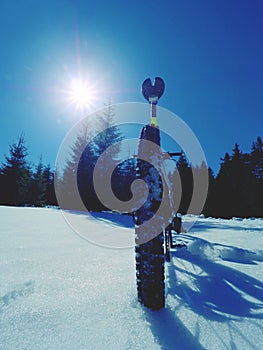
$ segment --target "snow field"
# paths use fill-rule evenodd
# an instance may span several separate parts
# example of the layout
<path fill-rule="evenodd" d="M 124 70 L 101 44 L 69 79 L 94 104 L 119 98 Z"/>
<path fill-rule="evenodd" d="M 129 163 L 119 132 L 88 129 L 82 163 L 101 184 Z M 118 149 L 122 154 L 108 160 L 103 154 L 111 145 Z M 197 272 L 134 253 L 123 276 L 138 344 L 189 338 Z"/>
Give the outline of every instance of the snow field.
<path fill-rule="evenodd" d="M 137 302 L 136 291 L 134 249 L 108 249 L 90 243 L 74 233 L 72 229 L 65 221 L 59 210 L 51 209 L 0 207 L 0 350 L 23 349 L 150 349 L 251 349 L 262 350 L 263 308 L 263 252 L 263 220 L 221 220 L 200 218 L 190 232 L 179 237 L 189 242 L 188 248 L 173 251 L 171 263 L 166 264 L 166 308 L 158 312 L 152 312 L 141 307 Z M 98 218 L 87 219 L 87 228 L 104 237 L 109 229 L 115 229 L 120 234 L 131 236 L 133 228 L 120 226 L 123 219 L 113 222 Z M 83 222 L 83 215 L 76 215 L 75 220 Z M 185 223 L 192 218 L 184 217 Z"/>

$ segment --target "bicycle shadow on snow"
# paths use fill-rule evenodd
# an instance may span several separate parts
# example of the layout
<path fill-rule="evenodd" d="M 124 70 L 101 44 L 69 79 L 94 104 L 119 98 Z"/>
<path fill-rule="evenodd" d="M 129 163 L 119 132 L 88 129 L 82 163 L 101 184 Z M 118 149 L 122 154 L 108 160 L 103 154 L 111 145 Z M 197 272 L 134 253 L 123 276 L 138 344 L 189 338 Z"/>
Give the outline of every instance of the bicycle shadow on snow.
<path fill-rule="evenodd" d="M 199 339 L 199 334 L 193 335 L 183 323 L 178 316 L 177 317 L 175 312 L 168 308 L 164 308 L 159 311 L 152 311 L 148 309 L 145 309 L 145 316 L 154 337 L 156 341 L 160 346 L 164 350 L 182 349 L 193 350 L 205 350 L 205 348 L 200 344 Z"/>
<path fill-rule="evenodd" d="M 231 267 L 225 266 L 219 263 L 219 259 L 233 261 L 239 263 L 254 264 L 258 261 L 263 261 L 263 256 L 262 251 L 258 254 L 253 252 L 234 247 L 211 243 L 202 239 L 189 237 L 187 239 L 193 239 L 192 248 L 183 249 L 171 252 L 171 263 L 167 264 L 167 269 L 168 281 L 166 281 L 167 289 L 167 296 L 171 296 L 178 301 L 178 305 L 174 310 L 168 307 L 159 311 L 155 311 L 145 310 L 146 319 L 149 323 L 153 335 L 161 348 L 166 350 L 171 349 L 203 350 L 204 348 L 199 341 L 201 330 L 197 320 L 195 330 L 195 334 L 192 334 L 176 314 L 176 308 L 185 307 L 192 310 L 197 316 L 202 316 L 208 321 L 226 322 L 227 321 L 242 321 L 243 317 L 250 318 L 253 322 L 263 319 L 263 283 L 252 277 Z M 230 339 L 232 348 L 236 348 L 235 341 Z M 253 345 L 249 339 L 244 339 L 249 344 L 253 347 Z M 229 327 L 235 328 L 235 325 L 229 323 Z M 194 267 L 190 272 L 189 268 L 190 264 Z"/>
<path fill-rule="evenodd" d="M 180 301 L 196 313 L 209 320 L 223 322 L 228 320 L 246 317 L 246 318 L 263 319 L 263 283 L 260 281 L 234 268 L 220 264 L 219 260 L 231 261 L 237 263 L 257 265 L 256 261 L 263 261 L 263 250 L 257 253 L 234 247 L 217 244 L 213 244 L 200 238 L 194 238 L 194 242 L 190 243 L 188 248 L 172 252 L 171 257 L 171 262 L 168 267 L 169 282 L 168 293 Z M 184 278 L 184 282 L 180 283 L 180 273 Z M 189 272 L 188 268 L 191 264 L 193 267 Z"/>

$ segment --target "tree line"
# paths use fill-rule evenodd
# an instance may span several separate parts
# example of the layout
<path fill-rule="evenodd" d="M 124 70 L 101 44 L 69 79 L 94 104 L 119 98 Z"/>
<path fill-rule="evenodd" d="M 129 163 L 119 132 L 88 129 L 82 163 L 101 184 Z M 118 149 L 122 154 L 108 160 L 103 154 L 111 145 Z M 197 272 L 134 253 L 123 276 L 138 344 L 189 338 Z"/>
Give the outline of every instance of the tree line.
<path fill-rule="evenodd" d="M 76 185 L 81 198 L 87 210 L 92 211 L 108 210 L 107 203 L 101 203 L 94 188 L 93 179 L 94 169 L 98 159 L 103 154 L 104 160 L 100 174 L 107 172 L 107 156 L 116 166 L 111 178 L 112 190 L 119 199 L 125 201 L 132 198 L 131 185 L 136 178 L 137 158 L 133 157 L 120 163 L 119 156 L 121 150 L 119 143 L 124 137 L 118 127 L 114 125 L 114 107 L 108 105 L 97 118 L 96 123 L 88 124 L 79 132 L 71 149 L 71 153 L 65 163 L 62 173 L 57 179 L 57 195 L 63 194 L 63 201 L 59 203 L 62 208 L 79 210 L 78 202 L 75 197 L 74 186 Z M 198 167 L 192 168 L 183 153 L 175 164 L 180 176 L 182 188 L 182 196 L 178 212 L 186 214 L 191 201 L 193 189 L 193 171 L 196 176 L 203 176 L 204 171 L 209 173 L 209 187 L 207 199 L 203 211 L 205 216 L 229 218 L 234 217 L 263 217 L 263 145 L 262 138 L 258 137 L 252 144 L 250 153 L 243 153 L 237 143 L 231 153 L 226 153 L 221 160 L 219 173 L 215 176 L 212 169 L 203 164 Z M 28 150 L 23 136 L 20 136 L 17 143 L 10 146 L 9 155 L 5 156 L 5 160 L 0 168 L 0 204 L 9 205 L 29 205 L 34 206 L 57 205 L 57 201 L 54 188 L 54 181 L 55 175 L 49 165 L 44 165 L 41 159 L 35 168 L 27 162 Z M 175 178 L 170 174 L 169 182 L 175 183 Z M 104 130 L 98 134 L 97 129 Z M 176 197 L 176 187 L 174 193 Z M 108 150 L 110 146 L 110 154 Z"/>
<path fill-rule="evenodd" d="M 191 201 L 193 189 L 193 173 L 197 176 L 203 176 L 204 172 L 208 172 L 209 180 L 209 185 L 207 199 L 202 213 L 206 216 L 225 218 L 240 217 L 263 217 L 263 142 L 261 137 L 257 137 L 256 141 L 252 143 L 251 150 L 249 153 L 242 153 L 240 146 L 236 143 L 231 153 L 227 152 L 221 160 L 219 172 L 216 176 L 211 168 L 206 168 L 205 163 L 198 167 L 191 168 L 189 162 L 183 154 L 179 159 L 176 165 L 182 182 L 182 196 L 178 212 L 183 214 L 187 213 L 187 210 Z"/>
<path fill-rule="evenodd" d="M 20 135 L 16 143 L 10 145 L 9 150 L 9 155 L 5 156 L 5 160 L 0 167 L 0 204 L 4 205 L 21 206 L 34 206 L 57 205 L 54 187 L 54 173 L 49 165 L 44 165 L 41 157 L 36 167 L 27 161 L 28 149 L 26 146 L 24 135 Z"/>
<path fill-rule="evenodd" d="M 214 176 L 210 168 L 210 185 L 208 197 L 206 205 L 204 209 L 204 214 L 217 217 L 230 218 L 234 216 L 239 217 L 263 217 L 263 143 L 261 137 L 257 137 L 256 141 L 252 143 L 251 150 L 249 153 L 244 153 L 240 150 L 240 146 L 236 143 L 231 154 L 227 153 L 221 160 L 220 169 L 218 175 Z"/>

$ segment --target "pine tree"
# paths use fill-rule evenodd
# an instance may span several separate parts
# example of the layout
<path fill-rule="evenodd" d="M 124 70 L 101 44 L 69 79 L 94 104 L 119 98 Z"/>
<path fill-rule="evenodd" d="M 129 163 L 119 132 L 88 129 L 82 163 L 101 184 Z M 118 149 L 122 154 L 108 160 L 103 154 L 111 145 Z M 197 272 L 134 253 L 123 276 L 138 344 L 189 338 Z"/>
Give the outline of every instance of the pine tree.
<path fill-rule="evenodd" d="M 67 160 L 63 171 L 63 175 L 61 179 L 57 181 L 59 189 L 57 190 L 60 204 L 65 208 L 70 209 L 83 210 L 87 209 L 89 210 L 98 211 L 106 208 L 99 200 L 95 192 L 93 181 L 93 174 L 96 163 L 103 153 L 103 167 L 101 170 L 100 175 L 107 173 L 108 160 L 115 161 L 117 166 L 117 157 L 120 150 L 120 144 L 115 144 L 122 140 L 122 137 L 117 126 L 114 125 L 114 110 L 112 106 L 108 105 L 101 114 L 97 116 L 97 120 L 91 124 L 89 122 L 81 124 L 81 128 L 75 142 L 72 147 L 70 156 Z M 82 203 L 79 202 L 77 193 L 81 196 Z M 109 152 L 108 148 L 111 146 L 113 146 Z M 94 137 L 96 130 L 98 134 Z M 99 133 L 98 130 L 104 130 Z"/>
<path fill-rule="evenodd" d="M 87 207 L 88 203 L 88 194 L 90 183 L 92 180 L 92 173 L 94 165 L 94 155 L 91 141 L 93 132 L 87 122 L 86 124 L 82 124 L 82 127 L 78 134 L 74 143 L 71 148 L 71 153 L 65 163 L 65 166 L 63 170 L 63 175 L 61 179 L 57 179 L 58 186 L 57 191 L 57 195 L 59 199 L 59 204 L 65 209 L 85 210 L 78 200 L 78 192 Z"/>
<path fill-rule="evenodd" d="M 30 183 L 30 187 L 29 200 L 31 205 L 38 206 L 43 206 L 46 204 L 45 199 L 46 192 L 47 188 L 47 184 L 46 184 L 43 176 L 43 172 L 44 166 L 41 157 L 35 171 L 34 173 L 33 171 L 32 177 Z"/>
<path fill-rule="evenodd" d="M 221 158 L 221 162 L 220 169 L 215 181 L 215 195 L 216 199 L 215 206 L 215 216 L 220 217 L 229 217 L 231 216 L 230 212 L 233 205 L 231 195 L 230 196 L 231 188 L 230 182 L 231 171 L 230 167 L 231 159 L 229 153 L 225 153 L 224 158 Z"/>
<path fill-rule="evenodd" d="M 117 167 L 119 161 L 118 159 L 121 148 L 121 142 L 123 138 L 122 134 L 119 129 L 114 123 L 114 117 L 115 115 L 114 108 L 111 104 L 106 105 L 101 114 L 97 116 L 98 130 L 103 130 L 94 137 L 93 142 L 94 147 L 95 163 L 96 163 L 100 157 L 100 164 L 99 181 L 104 185 L 104 178 L 109 176 L 111 168 Z M 112 209 L 110 203 L 101 203 L 98 198 L 93 202 L 94 210 L 98 211 L 103 210 Z"/>
<path fill-rule="evenodd" d="M 231 159 L 231 174 L 230 179 L 231 191 L 232 201 L 233 203 L 231 216 L 242 216 L 243 203 L 244 197 L 243 199 L 244 179 L 245 175 L 244 172 L 243 153 L 239 150 L 239 145 L 236 143 L 234 148 L 233 151 Z"/>
<path fill-rule="evenodd" d="M 95 161 L 94 149 L 94 145 L 92 140 L 86 145 L 86 146 L 80 158 L 77 170 L 77 179 L 78 189 L 82 200 L 85 206 L 89 210 L 96 210 L 97 196 L 96 196 L 93 184 L 93 173 L 96 160 Z"/>
<path fill-rule="evenodd" d="M 215 176 L 213 171 L 211 167 L 208 167 L 208 175 L 209 183 L 207 199 L 204 208 L 204 214 L 207 216 L 214 216 L 215 214 L 215 200 L 216 202 L 215 195 Z"/>
<path fill-rule="evenodd" d="M 9 205 L 22 205 L 27 203 L 28 199 L 28 193 L 31 173 L 30 168 L 26 160 L 27 154 L 27 148 L 25 144 L 24 136 L 22 134 L 18 139 L 17 143 L 12 144 L 9 148 L 10 155 L 5 157 L 5 161 L 2 166 L 1 173 L 2 180 L 1 203 Z"/>
<path fill-rule="evenodd" d="M 224 158 L 218 175 L 216 179 L 217 209 L 218 216 L 229 218 L 235 216 L 244 217 L 251 214 L 250 205 L 251 200 L 249 191 L 248 189 L 251 183 L 251 174 L 250 167 L 247 160 L 249 156 L 241 151 L 238 144 L 236 143 L 231 156 L 227 153 Z"/>
<path fill-rule="evenodd" d="M 182 193 L 181 201 L 178 212 L 183 214 L 187 213 L 191 201 L 193 190 L 193 175 L 192 171 L 184 154 L 182 152 L 182 154 L 179 158 L 176 164 L 178 169 L 181 181 Z M 173 192 L 176 193 L 176 191 Z"/>
<path fill-rule="evenodd" d="M 261 138 L 262 137 L 258 137 L 256 142 L 253 142 L 249 160 L 251 168 L 251 171 L 253 175 L 253 179 L 248 189 L 250 193 L 253 200 L 251 207 L 253 207 L 253 216 L 263 217 L 263 204 L 262 200 L 263 196 L 263 142 Z"/>
<path fill-rule="evenodd" d="M 49 164 L 43 167 L 43 180 L 46 188 L 44 200 L 45 204 L 50 205 L 56 205 L 58 204 L 56 198 L 55 190 L 54 185 L 54 173 L 51 169 L 50 165 Z"/>
<path fill-rule="evenodd" d="M 99 130 L 104 130 L 98 134 L 94 139 L 94 146 L 95 154 L 98 158 L 105 151 L 109 154 L 109 151 L 106 150 L 111 146 L 110 156 L 116 160 L 120 151 L 120 146 L 119 142 L 123 140 L 123 136 L 119 129 L 114 123 L 114 118 L 115 114 L 114 110 L 114 106 L 107 104 L 101 114 L 97 116 L 97 121 Z"/>
<path fill-rule="evenodd" d="M 200 166 L 196 166 L 193 170 L 193 174 L 196 179 L 197 177 L 197 182 L 198 184 L 202 184 L 204 186 L 206 180 L 208 175 L 208 189 L 206 201 L 204 207 L 202 211 L 203 215 L 210 216 L 214 215 L 214 210 L 215 184 L 215 179 L 213 171 L 211 167 L 207 167 L 206 163 L 202 162 Z"/>
<path fill-rule="evenodd" d="M 262 137 L 258 137 L 256 142 L 253 142 L 252 147 L 250 159 L 251 164 L 252 168 L 252 171 L 254 175 L 257 179 L 262 179 L 263 177 L 263 142 L 261 138 Z"/>

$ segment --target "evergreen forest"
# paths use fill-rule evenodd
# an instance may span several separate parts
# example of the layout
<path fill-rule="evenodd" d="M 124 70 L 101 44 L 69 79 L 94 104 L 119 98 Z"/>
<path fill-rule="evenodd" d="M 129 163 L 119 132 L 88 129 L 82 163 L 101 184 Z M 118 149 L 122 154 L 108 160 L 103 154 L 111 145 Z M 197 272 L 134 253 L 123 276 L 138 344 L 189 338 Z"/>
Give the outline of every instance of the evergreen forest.
<path fill-rule="evenodd" d="M 221 159 L 219 172 L 215 175 L 212 169 L 203 164 L 198 167 L 192 168 L 183 153 L 175 162 L 182 183 L 182 197 L 178 211 L 182 214 L 187 213 L 193 190 L 193 173 L 202 175 L 203 171 L 208 171 L 209 177 L 209 189 L 207 199 L 202 213 L 207 216 L 226 218 L 239 217 L 263 217 L 263 141 L 259 135 L 256 140 L 252 142 L 250 152 L 244 154 L 237 142 L 231 151 L 226 153 Z M 118 157 L 120 150 L 120 142 L 124 137 L 118 127 L 114 125 L 114 110 L 112 106 L 108 106 L 97 119 L 97 125 L 91 127 L 87 125 L 77 137 L 61 174 L 56 179 L 58 185 L 56 190 L 64 193 L 63 207 L 66 209 L 79 210 L 75 205 L 72 183 L 77 183 L 79 194 L 87 210 L 92 211 L 109 210 L 106 202 L 102 204 L 97 195 L 93 183 L 93 175 L 96 162 L 102 154 L 104 158 L 110 157 L 115 166 L 111 181 L 112 189 L 117 198 L 124 201 L 132 198 L 131 185 L 136 177 L 136 168 L 137 160 L 135 156 L 120 163 Z M 58 206 L 54 185 L 56 176 L 50 165 L 45 165 L 40 157 L 38 164 L 31 165 L 28 159 L 29 153 L 24 135 L 20 135 L 16 143 L 9 145 L 9 154 L 4 156 L 4 160 L 0 166 L 0 205 L 25 206 Z M 106 160 L 103 164 L 102 172 L 108 172 Z M 103 132 L 96 133 L 97 126 L 103 126 Z M 172 184 L 174 180 L 172 177 L 168 179 Z M 106 153 L 110 146 L 110 154 Z"/>

